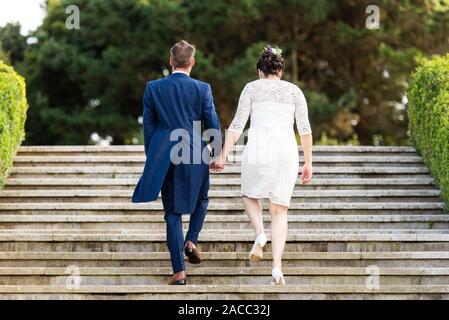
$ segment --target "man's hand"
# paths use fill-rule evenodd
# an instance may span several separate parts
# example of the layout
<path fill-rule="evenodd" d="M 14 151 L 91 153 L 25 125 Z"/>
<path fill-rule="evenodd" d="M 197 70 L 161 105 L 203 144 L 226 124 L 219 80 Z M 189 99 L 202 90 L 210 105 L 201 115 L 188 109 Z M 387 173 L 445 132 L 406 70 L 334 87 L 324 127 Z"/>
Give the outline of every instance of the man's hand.
<path fill-rule="evenodd" d="M 217 172 L 221 172 L 224 170 L 225 166 L 225 162 L 226 162 L 222 154 L 220 154 L 211 164 L 210 169 L 211 167 L 212 172 L 217 173 Z"/>
<path fill-rule="evenodd" d="M 301 183 L 304 184 L 304 185 L 309 183 L 312 181 L 312 177 L 313 173 L 312 170 L 312 165 L 310 164 L 304 164 L 303 168 L 302 166 Z"/>

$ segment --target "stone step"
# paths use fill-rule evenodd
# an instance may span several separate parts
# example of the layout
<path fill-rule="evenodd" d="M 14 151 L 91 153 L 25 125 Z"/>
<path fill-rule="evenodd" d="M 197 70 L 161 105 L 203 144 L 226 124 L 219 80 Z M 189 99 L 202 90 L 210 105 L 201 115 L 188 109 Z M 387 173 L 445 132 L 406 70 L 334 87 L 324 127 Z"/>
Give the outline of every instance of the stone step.
<path fill-rule="evenodd" d="M 61 228 L 53 230 L 41 229 L 0 229 L 0 236 L 3 235 L 7 236 L 12 235 L 24 236 L 35 235 L 65 235 L 72 236 L 85 235 L 102 237 L 100 236 L 128 235 L 156 237 L 161 236 L 165 236 L 165 228 L 157 229 L 127 229 L 123 228 L 119 229 L 68 229 Z M 327 236 L 334 235 L 373 235 L 377 236 L 388 235 L 403 235 L 449 235 L 449 230 L 445 229 L 371 229 L 339 229 L 335 228 L 329 229 L 325 228 L 317 229 L 294 229 L 290 228 L 289 233 L 293 242 L 299 236 L 305 236 L 309 235 L 314 236 L 323 235 Z M 203 230 L 201 234 L 207 237 L 219 237 L 219 239 L 230 240 L 235 236 L 237 241 L 243 239 L 247 239 L 247 234 L 253 234 L 253 230 L 248 228 L 246 229 L 215 229 L 209 228 Z M 271 230 L 265 229 L 267 234 Z"/>
<path fill-rule="evenodd" d="M 410 196 L 417 197 L 438 197 L 441 193 L 438 189 L 430 190 L 412 190 L 388 189 L 386 190 L 294 190 L 293 197 L 321 198 L 326 197 L 377 197 L 381 198 L 390 196 L 397 197 L 406 197 Z M 90 190 L 80 189 L 78 190 L 0 190 L 0 197 L 46 197 L 50 196 L 55 197 L 123 197 L 128 198 L 132 196 L 132 190 Z M 211 190 L 209 193 L 209 198 L 230 198 L 241 197 L 241 192 L 237 190 Z M 47 192 L 52 192 L 51 196 Z"/>
<path fill-rule="evenodd" d="M 328 191 L 351 190 L 361 191 L 368 190 L 438 190 L 433 184 L 433 180 L 424 181 L 420 180 L 400 179 L 365 179 L 361 181 L 341 180 L 342 184 L 325 184 L 324 182 L 334 183 L 334 179 L 324 181 L 315 179 L 312 184 L 304 185 L 297 184 L 296 191 L 301 192 L 301 191 L 324 190 Z M 99 179 L 92 179 L 97 183 L 91 183 L 85 179 L 75 179 L 74 184 L 67 184 L 68 181 L 64 179 L 47 179 L 37 182 L 32 179 L 23 179 L 18 182 L 13 181 L 5 187 L 7 191 L 20 190 L 26 191 L 35 190 L 45 190 L 51 192 L 62 190 L 110 190 L 119 191 L 123 190 L 133 192 L 136 184 L 131 181 L 119 181 L 110 178 L 110 182 Z M 240 179 L 220 179 L 219 181 L 213 180 L 211 185 L 210 192 L 221 191 L 241 192 Z M 388 181 L 392 181 L 392 184 L 387 185 Z M 27 180 L 32 183 L 27 185 Z"/>
<path fill-rule="evenodd" d="M 365 285 L 291 285 L 283 286 L 261 285 L 196 285 L 178 286 L 156 285 L 137 285 L 133 286 L 105 285 L 80 286 L 80 289 L 67 288 L 67 286 L 11 285 L 0 286 L 0 295 L 12 299 L 53 299 L 141 299 L 185 299 L 187 295 L 193 299 L 262 299 L 266 300 L 275 299 L 406 299 L 427 299 L 432 298 L 449 299 L 449 285 L 409 285 L 381 286 L 377 289 L 371 288 Z"/>
<path fill-rule="evenodd" d="M 140 156 L 110 156 L 100 155 L 96 156 L 76 155 L 60 155 L 56 156 L 14 156 L 14 163 L 75 163 L 79 164 L 84 163 L 112 163 L 116 164 L 121 163 L 138 163 L 144 165 L 146 158 L 144 155 Z M 324 156 L 314 155 L 313 159 L 314 163 L 402 163 L 422 163 L 423 161 L 422 157 L 414 155 L 406 156 L 396 156 L 392 155 L 386 156 L 359 155 L 343 156 L 338 155 Z M 241 162 L 242 156 L 240 155 L 230 155 L 228 159 L 230 163 L 237 163 Z M 299 160 L 300 163 L 304 162 L 304 158 L 300 155 Z"/>
<path fill-rule="evenodd" d="M 116 229 L 163 229 L 166 225 L 162 215 L 46 215 L 0 215 L 0 227 L 6 230 L 14 229 L 18 230 L 27 229 L 45 229 L 49 230 L 66 229 L 87 229 L 91 230 Z M 445 229 L 449 229 L 449 215 L 323 215 L 288 215 L 289 228 L 296 229 Z M 251 229 L 250 224 L 246 215 L 233 216 L 225 215 L 211 215 L 206 218 L 204 229 Z M 264 217 L 265 223 L 270 224 L 270 217 L 267 213 Z M 189 216 L 183 218 L 185 229 L 188 225 Z"/>
<path fill-rule="evenodd" d="M 20 156 L 64 156 L 68 155 L 73 156 L 98 156 L 98 155 L 110 157 L 123 156 L 145 156 L 143 146 L 111 146 L 107 147 L 95 146 L 35 146 L 20 148 L 17 155 Z M 383 156 L 387 155 L 404 156 L 417 155 L 416 150 L 410 147 L 376 147 L 364 146 L 360 147 L 344 146 L 314 146 L 313 151 L 315 156 L 343 156 L 362 155 Z M 243 150 L 244 146 L 238 144 L 231 153 L 234 154 L 241 154 Z M 299 154 L 302 154 L 302 148 L 298 147 Z"/>
<path fill-rule="evenodd" d="M 417 203 L 439 203 L 442 201 L 440 197 L 422 197 L 418 198 L 413 196 L 407 197 L 396 197 L 382 197 L 381 199 L 378 197 L 327 197 L 323 198 L 311 197 L 292 197 L 291 204 L 312 203 L 375 203 L 381 201 L 384 203 Z M 123 204 L 130 203 L 131 197 L 59 197 L 53 197 L 51 191 L 47 197 L 4 197 L 0 196 L 0 200 L 2 197 L 6 203 L 67 203 L 116 203 Z M 213 197 L 209 199 L 213 203 L 217 203 L 242 202 L 242 197 L 230 198 L 221 198 Z M 268 208 L 268 199 L 261 199 L 261 203 Z M 158 199 L 154 203 L 160 203 L 162 199 Z"/>
<path fill-rule="evenodd" d="M 311 209 L 306 212 L 301 209 L 290 209 L 287 215 L 294 216 L 301 216 L 305 214 L 310 215 L 344 215 L 348 216 L 357 215 L 416 215 L 447 215 L 446 211 L 439 209 L 427 209 L 423 210 L 419 209 L 386 209 L 380 210 L 376 209 L 372 210 L 346 209 L 334 210 L 336 209 Z M 16 210 L 12 209 L 10 210 L 0 210 L 0 215 L 48 215 L 61 216 L 71 215 L 69 216 L 96 215 L 112 216 L 119 215 L 130 215 L 128 216 L 147 214 L 158 216 L 164 215 L 164 210 L 152 210 L 143 212 L 139 210 L 132 211 L 126 210 L 33 210 Z M 208 216 L 222 215 L 233 216 L 240 216 L 245 215 L 244 210 L 216 210 L 208 209 Z M 268 215 L 268 207 L 264 205 L 264 213 Z"/>
<path fill-rule="evenodd" d="M 294 190 L 292 199 L 299 197 L 302 198 L 317 198 L 321 199 L 326 198 L 381 198 L 383 199 L 391 197 L 398 198 L 405 198 L 412 197 L 421 199 L 439 197 L 441 192 L 437 189 L 431 190 L 412 190 L 389 189 L 385 190 Z M 64 198 L 124 198 L 127 202 L 132 195 L 133 190 L 87 190 L 80 189 L 76 190 L 0 190 L 0 198 L 48 198 Z M 242 193 L 238 190 L 211 190 L 209 193 L 209 199 L 220 198 L 240 198 Z"/>
<path fill-rule="evenodd" d="M 33 178 L 27 179 L 21 178 L 23 179 L 7 179 L 6 186 L 22 185 L 23 186 L 90 186 L 94 185 L 101 186 L 135 186 L 139 179 L 54 179 L 44 179 L 40 178 L 34 179 Z M 348 185 L 352 186 L 375 185 L 385 186 L 406 185 L 433 185 L 434 181 L 433 178 L 418 178 L 412 179 L 408 178 L 388 179 L 367 178 L 365 179 L 347 179 L 341 178 L 339 179 L 314 179 L 309 186 L 331 186 Z M 222 178 L 211 178 L 211 185 L 230 186 L 235 185 L 240 186 L 241 182 L 239 178 L 230 179 Z M 301 185 L 298 178 L 297 185 Z"/>
<path fill-rule="evenodd" d="M 66 230 L 61 229 L 57 230 L 0 230 L 0 242 L 14 241 L 21 242 L 43 242 L 60 241 L 87 242 L 91 241 L 98 242 L 154 242 L 165 241 L 165 230 L 143 230 L 77 230 Z M 293 242 L 322 241 L 334 242 L 343 241 L 341 242 L 361 241 L 365 242 L 382 241 L 390 242 L 394 241 L 413 242 L 449 242 L 449 230 L 422 230 L 418 229 L 412 230 L 373 230 L 369 229 L 361 230 L 331 230 L 318 229 L 316 230 L 290 230 L 286 241 Z M 255 238 L 253 234 L 244 230 L 205 230 L 201 234 L 201 242 L 253 242 Z"/>
<path fill-rule="evenodd" d="M 169 252 L 109 252 L 105 251 L 99 252 L 45 252 L 33 251 L 27 252 L 9 251 L 0 251 L 0 260 L 5 260 L 9 261 L 16 260 L 75 260 L 80 261 L 84 260 L 111 261 L 115 260 L 120 261 L 170 260 Z M 449 251 L 431 251 L 403 252 L 399 251 L 387 252 L 369 251 L 331 252 L 305 252 L 298 251 L 292 252 L 286 251 L 283 256 L 287 260 L 388 260 L 399 260 L 403 261 L 412 260 L 449 260 Z M 210 252 L 206 251 L 201 254 L 203 262 L 210 260 L 241 260 L 248 261 L 248 252 L 238 252 L 234 251 L 224 252 Z M 265 249 L 264 256 L 264 260 L 272 260 L 271 253 Z"/>
<path fill-rule="evenodd" d="M 306 268 L 325 267 L 331 268 L 338 267 L 364 268 L 374 265 L 387 268 L 398 268 L 409 267 L 420 268 L 447 267 L 449 263 L 449 251 L 426 252 L 303 252 L 285 252 L 283 258 L 284 267 Z M 75 265 L 79 267 L 138 267 L 142 268 L 155 267 L 170 267 L 169 252 L 108 252 L 104 251 L 98 252 L 40 252 L 36 251 L 28 252 L 7 252 L 0 252 L 0 267 L 59 267 L 66 268 L 70 265 Z M 249 263 L 248 258 L 248 252 L 202 252 L 202 262 L 201 267 L 252 267 L 256 266 L 270 268 L 272 256 L 270 251 L 265 250 L 264 259 L 256 263 Z M 190 271 L 190 265 L 186 264 Z"/>
<path fill-rule="evenodd" d="M 318 198 L 314 197 L 310 198 L 294 197 L 291 200 L 291 206 L 295 207 L 296 205 L 308 203 L 310 204 L 317 203 L 377 203 L 380 199 L 384 203 L 415 203 L 419 201 L 419 203 L 440 203 L 441 199 L 438 197 L 425 197 L 421 198 L 413 197 L 384 197 L 381 199 L 374 197 L 357 198 L 353 197 L 346 198 L 340 197 L 332 198 L 334 197 Z M 112 198 L 108 197 L 61 197 L 63 198 L 49 196 L 47 197 L 35 198 L 31 197 L 27 198 L 15 197 L 8 197 L 4 198 L 4 203 L 49 203 L 89 203 L 93 204 L 98 203 L 102 204 L 106 203 L 121 204 L 126 204 L 130 203 L 130 197 L 116 197 Z M 220 204 L 227 204 L 230 202 L 241 203 L 243 198 L 240 197 L 236 198 L 210 198 L 211 203 Z M 268 209 L 268 200 L 262 199 L 261 201 L 262 205 Z M 161 199 L 157 199 L 154 203 L 161 203 Z"/>
<path fill-rule="evenodd" d="M 161 202 L 155 203 L 152 202 L 148 203 L 3 203 L 0 204 L 0 212 L 6 210 L 31 210 L 35 211 L 46 210 L 107 210 L 136 211 L 163 210 Z M 292 203 L 290 208 L 297 210 L 382 210 L 386 209 L 407 210 L 431 210 L 444 209 L 444 203 L 440 202 L 392 203 L 384 203 L 380 202 L 374 203 L 368 203 L 359 202 L 355 203 Z M 244 203 L 216 203 L 210 202 L 208 210 L 244 210 Z"/>
<path fill-rule="evenodd" d="M 338 191 L 342 190 L 347 191 L 353 190 L 351 191 L 390 190 L 439 190 L 432 184 L 424 184 L 416 185 L 412 184 L 392 185 L 367 184 L 363 185 L 352 185 L 348 184 L 344 185 L 325 185 L 309 184 L 307 185 L 296 185 L 295 190 L 299 192 L 304 191 Z M 133 192 L 135 187 L 133 184 L 125 185 L 111 185 L 91 184 L 73 185 L 55 184 L 57 183 L 51 185 L 39 184 L 30 185 L 22 184 L 8 185 L 5 190 L 10 191 L 31 191 L 35 190 L 42 191 L 48 191 L 49 193 L 61 191 L 82 190 L 94 191 L 99 190 L 124 191 Z M 241 184 L 226 185 L 212 184 L 209 192 L 221 191 L 238 192 L 240 193 L 241 189 Z M 240 195 L 236 201 L 240 200 L 241 196 Z M 292 199 L 297 199 L 300 197 L 295 197 Z M 107 200 L 103 202 L 111 202 Z"/>
<path fill-rule="evenodd" d="M 425 197 L 407 196 L 395 197 L 390 197 L 325 197 L 321 198 L 315 197 L 292 197 L 291 204 L 312 203 L 376 203 L 380 201 L 384 203 L 439 203 L 442 201 L 440 197 L 435 196 L 431 197 Z M 111 197 L 107 196 L 101 197 L 84 197 L 80 196 L 68 197 L 62 197 L 52 196 L 52 191 L 48 191 L 46 197 L 4 197 L 0 195 L 0 201 L 7 203 L 75 203 L 101 203 L 111 203 L 126 204 L 131 202 L 131 196 L 125 197 Z M 242 203 L 242 197 L 237 197 L 233 198 L 227 197 L 210 197 L 210 202 L 218 204 L 231 202 L 238 203 Z M 262 205 L 268 208 L 268 199 L 261 199 Z M 160 203 L 162 199 L 158 199 L 154 203 Z"/>
<path fill-rule="evenodd" d="M 81 267 L 69 266 L 65 268 L 45 267 L 20 268 L 8 267 L 0 267 L 0 285 L 65 285 L 71 281 L 69 277 L 75 273 L 79 278 L 78 283 L 83 286 L 88 285 L 164 285 L 172 274 L 171 268 L 108 267 L 104 268 L 92 267 Z M 364 285 L 369 281 L 369 277 L 374 274 L 379 275 L 378 282 L 379 286 L 390 285 L 449 285 L 449 268 L 357 268 L 340 267 L 328 268 L 324 267 L 316 268 L 300 268 L 284 267 L 283 272 L 288 285 Z M 221 285 L 260 285 L 269 284 L 271 279 L 271 268 L 263 267 L 187 267 L 188 284 L 201 285 L 210 284 Z"/>
<path fill-rule="evenodd" d="M 128 267 L 109 267 L 105 268 L 91 267 L 81 267 L 77 269 L 76 274 L 82 276 L 116 276 L 123 275 L 150 276 L 152 275 L 169 276 L 173 274 L 172 268 L 163 267 L 159 268 L 155 267 L 150 268 Z M 215 277 L 223 275 L 242 276 L 259 276 L 257 275 L 271 276 L 272 269 L 267 267 L 223 267 L 219 268 L 205 267 L 200 267 L 187 264 L 187 269 L 189 276 L 199 275 L 203 275 Z M 298 268 L 286 267 L 282 269 L 284 275 L 301 276 L 351 275 L 356 275 L 363 276 L 371 274 L 367 268 L 337 267 L 335 268 L 324 267 L 316 268 Z M 6 267 L 0 267 L 0 276 L 10 275 L 23 276 L 31 275 L 52 276 L 65 276 L 73 274 L 67 270 L 69 268 L 53 267 L 38 267 L 28 268 Z M 449 268 L 379 268 L 377 273 L 381 276 L 449 276 Z"/>
<path fill-rule="evenodd" d="M 141 174 L 143 170 L 143 166 L 135 167 L 122 167 L 114 165 L 108 166 L 64 167 L 13 167 L 11 171 L 12 176 L 20 174 L 25 175 L 47 174 L 56 176 L 60 175 L 71 174 L 83 175 L 90 174 Z M 314 173 L 317 174 L 424 174 L 429 173 L 428 169 L 424 166 L 385 167 L 331 167 L 314 165 Z M 226 166 L 223 174 L 240 174 L 242 168 L 238 165 Z"/>
<path fill-rule="evenodd" d="M 14 168 L 73 168 L 100 168 L 111 167 L 141 169 L 138 171 L 143 171 L 144 163 L 132 162 L 121 163 L 109 162 L 108 163 L 94 162 L 89 163 L 65 162 L 14 162 Z M 328 172 L 332 170 L 331 168 L 387 168 L 391 169 L 408 167 L 409 168 L 422 168 L 425 164 L 421 162 L 398 163 L 394 162 L 385 163 L 375 162 L 314 162 L 314 168 L 317 170 L 321 168 L 329 168 Z M 236 173 L 240 172 L 241 164 L 228 161 L 224 172 L 228 174 Z M 302 163 L 299 163 L 299 170 L 302 166 Z"/>
<path fill-rule="evenodd" d="M 209 298 L 262 299 L 272 298 L 337 298 L 378 299 L 449 298 L 449 218 L 433 180 L 415 149 L 408 147 L 314 147 L 314 180 L 312 185 L 300 186 L 295 190 L 289 215 L 289 230 L 283 264 L 289 286 L 281 289 L 263 285 L 270 282 L 271 260 L 271 242 L 265 247 L 264 259 L 257 264 L 249 263 L 247 256 L 255 237 L 245 214 L 240 193 L 240 163 L 243 146 L 238 146 L 230 158 L 231 162 L 223 173 L 211 176 L 210 207 L 199 245 L 204 260 L 200 267 L 188 267 L 190 285 L 179 289 L 165 285 L 171 271 L 165 240 L 165 223 L 160 199 L 154 203 L 132 204 L 130 198 L 145 161 L 143 146 L 39 146 L 20 148 L 5 190 L 0 191 L 0 298 L 20 299 L 25 298 L 129 298 L 200 299 Z M 81 267 L 82 285 L 78 291 L 65 287 L 69 265 Z M 381 288 L 374 290 L 366 286 L 369 265 L 379 267 Z M 264 201 L 264 219 L 268 228 L 270 218 Z M 184 229 L 188 225 L 189 216 L 184 216 Z"/>
<path fill-rule="evenodd" d="M 138 180 L 142 173 L 134 174 L 106 173 L 101 173 L 99 174 L 95 173 L 93 174 L 13 174 L 9 175 L 9 179 L 133 179 Z M 332 173 L 328 174 L 318 173 L 314 172 L 314 179 L 367 179 L 365 178 L 399 179 L 408 178 L 408 179 L 431 178 L 431 176 L 427 173 L 420 173 L 416 174 L 412 173 L 408 174 L 399 174 L 395 173 L 387 174 L 377 174 L 379 173 L 372 174 L 370 173 L 366 174 Z M 241 173 L 218 173 L 211 176 L 215 179 L 241 179 Z"/>
<path fill-rule="evenodd" d="M 21 146 L 18 151 L 18 153 L 49 153 L 53 152 L 74 153 L 94 152 L 99 153 L 112 152 L 110 153 L 125 152 L 137 152 L 144 153 L 144 149 L 143 145 L 120 145 L 104 146 L 83 145 L 79 146 Z M 397 152 L 410 153 L 416 153 L 416 148 L 405 146 L 315 146 L 312 147 L 314 152 L 350 152 L 359 153 L 368 152 L 393 153 Z M 244 147 L 241 145 L 236 145 L 234 149 L 241 151 Z M 297 149 L 301 150 L 300 145 Z"/>
<path fill-rule="evenodd" d="M 142 222 L 153 223 L 164 222 L 163 215 L 119 215 L 111 216 L 95 215 L 91 216 L 87 215 L 82 216 L 72 215 L 33 215 L 29 216 L 25 215 L 0 215 L 0 223 L 11 222 L 96 222 L 100 223 L 113 222 L 127 223 L 136 222 Z M 449 215 L 355 215 L 351 216 L 343 215 L 303 215 L 299 216 L 288 216 L 288 222 L 449 222 Z M 237 216 L 217 215 L 206 217 L 206 221 L 219 223 L 234 222 L 247 222 L 248 219 L 246 215 Z M 263 218 L 268 223 L 271 219 L 269 214 L 265 214 Z M 189 214 L 182 217 L 185 222 L 189 222 Z"/>
<path fill-rule="evenodd" d="M 403 165 L 409 163 L 423 163 L 423 158 L 419 156 L 415 155 L 400 156 L 394 155 L 387 156 L 383 155 L 379 156 L 375 156 L 366 154 L 362 155 L 349 155 L 347 156 L 343 155 L 333 154 L 324 156 L 316 155 L 313 156 L 313 163 L 333 163 L 331 164 L 340 163 L 364 163 L 362 164 L 371 163 L 376 163 L 389 164 L 387 163 L 401 164 Z M 234 164 L 241 164 L 243 157 L 241 154 L 232 154 L 228 156 L 228 162 Z M 304 157 L 300 155 L 299 158 L 299 162 L 301 165 L 304 161 Z M 96 159 L 100 162 L 100 159 Z"/>
<path fill-rule="evenodd" d="M 163 252 L 167 250 L 164 234 L 151 234 L 147 232 L 143 234 L 101 234 L 97 232 L 93 234 L 31 234 L 27 233 L 17 234 L 12 233 L 8 234 L 2 233 L 0 237 L 0 251 L 53 251 L 57 252 L 76 251 L 116 251 Z M 286 251 L 368 251 L 372 250 L 383 251 L 449 251 L 449 234 L 421 234 L 417 233 L 407 234 L 340 234 L 290 234 L 287 238 Z M 244 251 L 249 252 L 253 244 L 254 238 L 253 232 L 237 234 L 212 234 L 208 233 L 201 234 L 200 241 L 200 248 L 202 252 L 215 251 Z M 266 247 L 267 252 L 271 250 L 270 242 Z"/>
<path fill-rule="evenodd" d="M 347 203 L 362 202 L 377 202 L 381 200 L 384 202 L 441 202 L 440 196 L 440 191 L 436 189 L 430 190 L 409 189 L 409 190 L 392 189 L 390 190 L 295 190 L 291 199 L 292 203 L 308 203 L 325 202 L 338 203 L 343 202 Z M 6 203 L 40 203 L 44 202 L 61 203 L 129 203 L 134 190 L 88 190 L 84 189 L 64 190 L 35 190 L 31 189 L 12 190 L 8 189 L 6 190 L 0 190 L 0 198 Z M 210 190 L 209 195 L 210 201 L 216 203 L 241 202 L 241 192 L 238 190 Z"/>

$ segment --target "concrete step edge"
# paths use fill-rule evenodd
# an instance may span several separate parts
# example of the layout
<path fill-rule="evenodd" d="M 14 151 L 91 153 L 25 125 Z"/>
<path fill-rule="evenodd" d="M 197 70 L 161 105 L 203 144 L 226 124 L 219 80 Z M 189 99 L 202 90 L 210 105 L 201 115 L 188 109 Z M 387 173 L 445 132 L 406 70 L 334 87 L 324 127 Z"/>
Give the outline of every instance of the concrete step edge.
<path fill-rule="evenodd" d="M 0 211 L 3 210 L 127 210 L 131 211 L 148 210 L 163 210 L 162 203 L 72 203 L 38 203 L 0 203 Z M 291 203 L 290 209 L 301 210 L 318 210 L 322 209 L 333 210 L 373 210 L 396 209 L 404 210 L 417 209 L 421 210 L 432 209 L 444 209 L 444 202 L 419 202 L 413 203 L 387 202 L 383 203 L 379 202 L 356 202 L 354 203 Z M 208 210 L 245 210 L 243 203 L 209 203 Z"/>
<path fill-rule="evenodd" d="M 21 178 L 17 179 L 11 178 L 6 180 L 6 186 L 13 185 L 43 185 L 48 186 L 57 185 L 72 186 L 84 185 L 86 186 L 97 185 L 118 186 L 116 185 L 133 186 L 137 185 L 138 179 L 131 179 L 113 178 L 109 179 L 79 178 L 68 179 L 64 178 Z M 434 179 L 429 177 L 430 178 L 399 178 L 395 179 L 375 178 L 361 178 L 355 179 L 351 178 L 343 179 L 339 178 L 321 179 L 314 179 L 310 185 L 310 186 L 319 185 L 329 186 L 350 185 L 422 185 L 434 185 Z M 211 185 L 223 185 L 228 186 L 241 184 L 240 178 L 215 178 L 211 177 Z M 296 184 L 300 186 L 299 179 Z"/>
<path fill-rule="evenodd" d="M 143 166 L 135 167 L 125 167 L 115 166 L 102 166 L 66 167 L 13 167 L 11 171 L 12 174 L 35 174 L 39 173 L 44 174 L 93 174 L 141 174 L 143 170 Z M 380 174 L 406 174 L 429 173 L 429 171 L 425 166 L 405 167 L 328 167 L 314 166 L 314 174 L 321 174 L 325 173 L 344 174 L 350 173 L 354 174 L 373 173 Z M 223 172 L 223 174 L 232 173 L 241 173 L 241 168 L 237 165 L 229 165 Z"/>
<path fill-rule="evenodd" d="M 65 222 L 96 222 L 100 223 L 105 222 L 130 223 L 130 222 L 159 223 L 165 223 L 163 215 L 71 215 L 11 215 L 0 215 L 0 222 L 54 222 L 58 223 Z M 449 222 L 449 215 L 428 215 L 425 214 L 421 215 L 298 215 L 288 215 L 288 222 L 308 222 L 312 223 L 321 222 L 365 222 L 369 223 L 384 222 Z M 205 222 L 249 222 L 246 215 L 237 216 L 223 215 L 208 215 Z M 263 220 L 267 222 L 271 220 L 270 216 L 266 213 Z M 187 214 L 182 221 L 188 222 L 190 217 Z"/>
<path fill-rule="evenodd" d="M 135 275 L 146 276 L 154 275 L 167 276 L 173 274 L 171 267 L 79 267 L 76 272 L 81 276 L 112 276 Z M 282 270 L 285 275 L 308 276 L 337 276 L 341 275 L 358 276 L 365 276 L 371 272 L 367 268 L 347 267 L 284 267 Z M 189 275 L 197 275 L 220 276 L 228 275 L 237 276 L 271 275 L 271 267 L 196 267 L 187 269 Z M 0 276 L 30 275 L 49 276 L 65 276 L 70 275 L 70 268 L 64 267 L 0 267 Z M 383 267 L 376 270 L 380 276 L 449 276 L 449 268 L 387 268 Z"/>
<path fill-rule="evenodd" d="M 449 293 L 449 286 L 445 285 L 414 285 L 392 286 L 381 286 L 378 288 L 372 288 L 362 285 L 291 285 L 283 286 L 261 285 L 195 285 L 179 286 L 153 285 L 147 286 L 143 285 L 135 286 L 131 285 L 125 286 L 89 285 L 84 286 L 82 285 L 77 289 L 64 286 L 30 285 L 4 285 L 0 287 L 0 293 L 69 293 L 73 294 L 80 293 L 102 293 L 106 294 L 139 293 L 170 294 L 179 293 L 199 293 L 203 294 L 220 293 L 286 293 L 290 294 L 299 293 L 403 293 Z"/>
<path fill-rule="evenodd" d="M 18 155 L 12 160 L 16 163 L 140 163 L 144 163 L 146 159 L 145 155 L 139 156 L 110 156 L 100 155 L 96 156 L 86 155 L 76 156 L 72 155 L 62 156 L 38 156 L 30 155 L 24 156 Z M 423 158 L 416 155 L 404 156 L 391 154 L 387 156 L 379 156 L 365 155 L 325 156 L 315 155 L 313 159 L 314 163 L 345 163 L 352 162 L 357 163 L 361 162 L 366 163 L 423 163 Z M 242 155 L 230 155 L 228 159 L 230 163 L 236 162 L 237 163 L 242 161 Z M 304 161 L 303 157 L 299 157 L 300 164 Z"/>
<path fill-rule="evenodd" d="M 441 190 L 397 190 L 394 189 L 390 190 L 300 190 L 294 191 L 292 199 L 299 198 L 337 197 L 363 198 L 372 197 L 437 197 L 441 195 Z M 80 190 L 0 190 L 0 197 L 5 198 L 28 197 L 40 197 L 44 198 L 49 197 L 55 198 L 60 197 L 116 197 L 131 198 L 133 190 Z M 222 197 L 237 198 L 241 198 L 241 192 L 238 190 L 212 190 L 208 192 L 210 199 Z"/>
<path fill-rule="evenodd" d="M 137 242 L 165 242 L 165 234 L 100 234 L 96 232 L 92 234 L 37 234 L 25 233 L 27 234 L 4 233 L 0 234 L 0 242 Z M 385 242 L 414 242 L 418 243 L 425 242 L 449 242 L 449 234 L 419 234 L 415 233 L 409 234 L 316 234 L 290 234 L 286 237 L 288 242 Z M 225 244 L 231 242 L 248 242 L 253 243 L 254 237 L 251 233 L 239 234 L 216 234 L 202 233 L 200 242 L 217 242 Z"/>
<path fill-rule="evenodd" d="M 86 152 L 140 152 L 144 153 L 144 149 L 143 145 L 124 145 L 102 146 L 79 145 L 69 146 L 50 146 L 43 145 L 39 146 L 21 146 L 17 152 Z M 313 151 L 326 152 L 385 152 L 389 153 L 394 152 L 408 152 L 415 153 L 417 149 L 407 146 L 313 146 Z M 237 150 L 242 150 L 243 146 L 239 145 L 234 148 Z M 301 146 L 297 148 L 301 151 Z"/>
<path fill-rule="evenodd" d="M 283 260 L 383 260 L 449 260 L 449 251 L 426 251 L 406 252 L 402 251 L 382 252 L 292 252 L 286 251 L 283 256 Z M 0 260 L 111 260 L 118 260 L 122 261 L 137 260 L 168 260 L 169 256 L 168 252 L 35 252 L 37 251 L 29 252 L 25 251 L 21 252 L 11 251 L 13 252 L 0 252 Z M 248 260 L 248 252 L 202 252 L 202 258 L 204 261 L 209 260 Z M 264 252 L 264 258 L 269 260 L 273 257 L 270 252 Z"/>
<path fill-rule="evenodd" d="M 58 229 L 0 229 L 0 235 L 27 235 L 31 234 L 36 235 L 66 235 L 70 236 L 87 235 L 151 235 L 149 236 L 159 235 L 163 236 L 166 232 L 165 229 L 127 229 L 123 228 L 119 229 L 96 229 L 92 228 L 86 229 L 60 228 Z M 316 228 L 310 228 L 306 229 L 289 229 L 290 236 L 305 235 L 368 235 L 449 235 L 449 230 L 443 229 L 380 229 L 360 229 Z M 253 233 L 253 229 L 248 228 L 244 229 L 220 229 L 204 228 L 201 234 L 204 236 L 210 236 L 219 235 L 223 237 L 230 238 L 237 236 L 245 236 Z M 267 229 L 264 231 L 268 234 L 271 230 Z"/>

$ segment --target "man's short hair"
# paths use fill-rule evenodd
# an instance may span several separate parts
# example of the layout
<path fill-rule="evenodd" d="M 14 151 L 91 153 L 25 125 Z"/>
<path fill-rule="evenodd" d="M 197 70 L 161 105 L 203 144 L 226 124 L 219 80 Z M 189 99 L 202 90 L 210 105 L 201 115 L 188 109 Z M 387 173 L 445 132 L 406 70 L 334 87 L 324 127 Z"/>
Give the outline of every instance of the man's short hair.
<path fill-rule="evenodd" d="M 182 40 L 174 45 L 170 50 L 173 66 L 173 67 L 178 68 L 187 68 L 191 66 L 191 60 L 194 56 L 196 51 L 195 47 L 184 40 Z"/>

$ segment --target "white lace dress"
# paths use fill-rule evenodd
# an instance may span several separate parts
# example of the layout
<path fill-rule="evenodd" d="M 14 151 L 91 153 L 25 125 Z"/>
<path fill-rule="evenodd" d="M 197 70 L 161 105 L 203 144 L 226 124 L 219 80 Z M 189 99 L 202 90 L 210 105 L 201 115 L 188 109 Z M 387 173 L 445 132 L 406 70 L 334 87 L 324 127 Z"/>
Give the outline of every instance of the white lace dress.
<path fill-rule="evenodd" d="M 281 80 L 260 79 L 247 84 L 241 94 L 236 114 L 228 130 L 242 133 L 250 115 L 251 117 L 250 127 L 248 131 L 248 141 L 244 149 L 242 157 L 241 184 L 241 192 L 243 196 L 260 199 L 267 198 L 274 203 L 289 207 L 291 198 L 299 171 L 299 161 L 298 148 L 294 131 L 294 124 L 295 120 L 300 135 L 310 134 L 311 130 L 308 118 L 307 103 L 301 90 L 294 84 Z"/>

